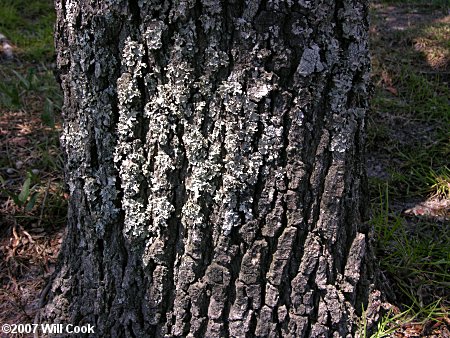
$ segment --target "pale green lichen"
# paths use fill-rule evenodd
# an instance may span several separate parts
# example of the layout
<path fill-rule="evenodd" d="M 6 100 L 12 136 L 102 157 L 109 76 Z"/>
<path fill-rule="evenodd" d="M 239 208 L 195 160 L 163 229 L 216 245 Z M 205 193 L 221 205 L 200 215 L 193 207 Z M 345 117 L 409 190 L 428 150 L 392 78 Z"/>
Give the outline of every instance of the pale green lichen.
<path fill-rule="evenodd" d="M 133 238 L 142 238 L 147 232 L 147 224 L 149 220 L 149 215 L 145 212 L 146 208 L 140 192 L 141 187 L 141 183 L 144 177 L 143 166 L 145 160 L 141 141 L 136 139 L 134 134 L 139 112 L 135 105 L 141 100 L 141 93 L 138 86 L 138 79 L 143 76 L 142 70 L 146 67 L 143 58 L 145 51 L 143 45 L 127 37 L 122 54 L 122 66 L 124 71 L 117 81 L 117 93 L 119 101 L 119 122 L 117 126 L 118 141 L 116 146 L 114 160 L 118 168 L 121 180 L 121 187 L 123 191 L 122 205 L 125 215 L 123 232 L 125 236 Z M 129 140 L 135 138 L 134 142 Z"/>
<path fill-rule="evenodd" d="M 147 27 L 144 34 L 144 38 L 146 39 L 146 42 L 148 49 L 153 50 L 157 50 L 161 48 L 162 46 L 162 36 L 163 32 L 167 29 L 167 26 L 161 21 L 154 21 L 152 22 L 147 24 Z"/>

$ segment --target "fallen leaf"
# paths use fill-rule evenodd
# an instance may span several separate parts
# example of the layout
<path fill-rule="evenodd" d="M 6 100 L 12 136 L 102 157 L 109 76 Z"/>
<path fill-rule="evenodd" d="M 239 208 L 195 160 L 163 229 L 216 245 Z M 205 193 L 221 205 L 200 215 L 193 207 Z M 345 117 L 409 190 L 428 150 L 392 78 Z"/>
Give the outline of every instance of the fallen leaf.
<path fill-rule="evenodd" d="M 398 96 L 398 91 L 395 87 L 391 86 L 387 86 L 386 89 L 388 91 L 395 96 Z"/>

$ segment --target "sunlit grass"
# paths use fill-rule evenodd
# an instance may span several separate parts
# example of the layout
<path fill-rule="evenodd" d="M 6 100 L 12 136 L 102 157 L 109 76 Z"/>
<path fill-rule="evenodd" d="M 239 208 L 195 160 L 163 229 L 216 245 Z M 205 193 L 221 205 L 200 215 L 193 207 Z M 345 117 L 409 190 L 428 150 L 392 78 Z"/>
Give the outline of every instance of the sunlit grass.
<path fill-rule="evenodd" d="M 386 34 L 372 34 L 373 78 L 375 86 L 375 93 L 372 103 L 373 115 L 369 115 L 368 140 L 369 151 L 383 147 L 383 151 L 393 157 L 387 170 L 390 174 L 389 185 L 393 196 L 408 196 L 432 194 L 443 196 L 446 181 L 440 174 L 448 163 L 450 144 L 450 90 L 448 72 L 441 73 L 441 66 L 428 62 L 433 49 L 445 50 L 446 55 L 450 55 L 450 25 L 436 20 L 413 25 L 407 29 Z M 374 21 L 375 26 L 380 23 L 375 16 Z"/>
<path fill-rule="evenodd" d="M 388 314 L 381 320 L 375 333 L 371 336 L 366 332 L 363 337 L 392 337 L 397 329 L 411 322 L 419 323 L 436 322 L 443 316 L 448 316 L 450 279 L 450 230 L 446 224 L 446 218 L 408 216 L 397 206 L 412 200 L 424 200 L 431 197 L 435 199 L 450 199 L 450 174 L 448 166 L 450 155 L 450 90 L 448 73 L 450 49 L 449 23 L 442 21 L 448 18 L 449 1 L 381 1 L 386 5 L 404 6 L 398 12 L 396 19 L 403 13 L 428 13 L 428 20 L 423 16 L 419 22 L 405 20 L 402 29 L 387 30 L 381 14 L 373 12 L 372 21 L 375 28 L 381 27 L 381 31 L 373 29 L 371 42 L 372 50 L 374 94 L 371 113 L 368 117 L 368 148 L 370 153 L 376 153 L 383 162 L 385 176 L 369 178 L 372 201 L 370 222 L 375 231 L 376 254 L 380 269 L 390 282 L 399 310 Z"/>
<path fill-rule="evenodd" d="M 407 326 L 411 326 L 411 323 L 422 326 L 440 322 L 447 314 L 447 308 L 441 304 L 441 300 L 437 300 L 425 307 L 420 307 L 418 311 L 414 306 L 408 306 L 405 310 L 401 311 L 396 308 L 390 309 L 379 321 L 375 331 L 371 335 L 366 328 L 366 320 L 363 313 L 358 337 L 365 338 L 373 338 L 396 337 L 396 332 L 401 329 Z"/>
<path fill-rule="evenodd" d="M 403 312 L 389 313 L 380 321 L 376 333 L 369 337 L 387 337 L 404 324 L 414 321 L 422 324 L 428 321 L 439 321 L 441 317 L 446 316 L 450 305 L 450 300 L 446 291 L 450 286 L 450 229 L 441 222 L 425 220 L 411 222 L 399 213 L 391 210 L 390 205 L 389 186 L 379 184 L 379 197 L 375 198 L 372 207 L 371 225 L 374 227 L 376 250 L 380 270 L 391 282 L 392 291 L 396 294 L 397 300 L 396 306 L 401 307 Z"/>

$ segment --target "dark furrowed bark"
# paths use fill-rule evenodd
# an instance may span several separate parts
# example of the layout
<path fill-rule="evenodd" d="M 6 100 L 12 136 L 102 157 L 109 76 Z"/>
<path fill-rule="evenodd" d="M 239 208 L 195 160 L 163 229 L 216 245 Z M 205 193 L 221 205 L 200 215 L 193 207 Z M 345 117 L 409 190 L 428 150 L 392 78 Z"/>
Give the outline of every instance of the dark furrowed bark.
<path fill-rule="evenodd" d="M 370 237 L 364 225 L 363 123 L 368 104 L 369 60 L 367 42 L 367 3 L 363 1 L 231 1 L 226 4 L 208 0 L 162 1 L 113 0 L 97 2 L 65 0 L 56 2 L 58 17 L 56 37 L 59 72 L 65 96 L 63 145 L 67 155 L 66 173 L 71 196 L 67 236 L 46 307 L 40 315 L 46 322 L 95 323 L 97 336 L 128 337 L 309 337 L 355 336 L 358 316 L 368 305 L 374 282 Z"/>

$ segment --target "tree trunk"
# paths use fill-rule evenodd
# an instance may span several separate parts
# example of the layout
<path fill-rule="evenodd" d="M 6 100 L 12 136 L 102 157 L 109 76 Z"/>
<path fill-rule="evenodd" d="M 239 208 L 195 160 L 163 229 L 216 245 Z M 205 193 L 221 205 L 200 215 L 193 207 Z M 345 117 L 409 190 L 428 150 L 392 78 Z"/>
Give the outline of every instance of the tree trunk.
<path fill-rule="evenodd" d="M 42 320 L 53 323 L 94 324 L 97 337 L 353 337 L 357 328 L 356 318 L 367 305 L 373 285 L 370 236 L 365 224 L 365 188 L 363 158 L 364 117 L 368 104 L 369 74 L 367 0 L 269 0 L 223 1 L 203 0 L 115 0 L 93 1 L 57 0 L 56 38 L 59 74 L 65 95 L 63 144 L 66 154 L 66 172 L 70 195 L 68 231 Z"/>

